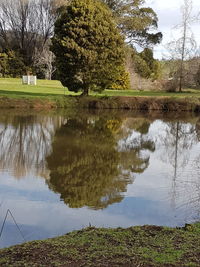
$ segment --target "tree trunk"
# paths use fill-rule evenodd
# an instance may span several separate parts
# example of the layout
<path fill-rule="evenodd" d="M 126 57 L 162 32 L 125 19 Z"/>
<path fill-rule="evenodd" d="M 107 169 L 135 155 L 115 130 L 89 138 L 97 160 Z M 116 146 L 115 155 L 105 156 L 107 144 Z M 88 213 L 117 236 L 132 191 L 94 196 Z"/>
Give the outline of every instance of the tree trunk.
<path fill-rule="evenodd" d="M 89 94 L 89 86 L 85 86 L 83 90 L 83 94 L 82 92 L 81 96 L 88 96 Z"/>

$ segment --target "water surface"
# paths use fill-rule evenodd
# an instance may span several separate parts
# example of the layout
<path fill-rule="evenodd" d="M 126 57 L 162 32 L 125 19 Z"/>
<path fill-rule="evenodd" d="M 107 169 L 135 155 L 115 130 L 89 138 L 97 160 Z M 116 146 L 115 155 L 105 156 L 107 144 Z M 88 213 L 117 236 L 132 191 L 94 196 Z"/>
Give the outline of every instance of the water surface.
<path fill-rule="evenodd" d="M 88 113 L 84 111 L 78 111 L 70 114 L 66 111 L 46 113 L 38 112 L 21 112 L 0 110 L 0 228 L 3 223 L 7 210 L 10 210 L 20 229 L 21 234 L 9 213 L 0 240 L 0 248 L 23 242 L 22 234 L 26 241 L 57 236 L 71 231 L 92 225 L 100 227 L 126 227 L 136 225 L 150 224 L 172 226 L 178 226 L 200 220 L 200 117 L 186 114 L 178 115 L 174 113 L 164 114 L 137 114 L 133 112 L 110 112 Z"/>

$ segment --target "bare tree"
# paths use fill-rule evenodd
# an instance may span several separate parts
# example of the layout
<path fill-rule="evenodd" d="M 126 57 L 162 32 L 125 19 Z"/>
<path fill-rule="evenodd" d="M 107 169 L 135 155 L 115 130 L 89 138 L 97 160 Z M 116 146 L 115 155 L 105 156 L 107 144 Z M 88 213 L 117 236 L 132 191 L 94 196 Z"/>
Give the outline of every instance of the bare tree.
<path fill-rule="evenodd" d="M 191 44 L 193 49 L 195 47 L 195 43 L 194 40 L 189 32 L 190 30 L 190 26 L 193 20 L 191 17 L 192 9 L 192 0 L 184 0 L 184 4 L 181 8 L 182 14 L 182 22 L 180 25 L 180 26 L 182 30 L 182 38 L 180 39 L 181 45 L 181 57 L 180 72 L 179 91 L 183 90 L 182 89 L 183 75 L 183 67 L 184 61 L 186 57 L 189 52 L 187 49 L 187 43 Z"/>
<path fill-rule="evenodd" d="M 36 54 L 34 62 L 34 67 L 40 69 L 44 69 L 43 73 L 45 78 L 46 79 L 51 80 L 52 78 L 52 76 L 56 70 L 55 59 L 55 55 L 50 50 L 50 42 L 47 42 L 47 43 L 44 48 L 42 52 L 42 54 L 39 50 Z"/>
<path fill-rule="evenodd" d="M 57 17 L 57 9 L 62 5 L 68 2 L 63 0 L 0 0 L 0 46 L 3 48 L 18 50 L 21 55 L 22 55 L 26 65 L 31 66 L 35 58 L 36 54 L 35 55 L 36 50 L 42 52 L 47 42 L 53 33 L 54 23 Z"/>
<path fill-rule="evenodd" d="M 197 45 L 191 28 L 192 24 L 196 21 L 197 17 L 192 15 L 193 5 L 193 1 L 191 0 L 184 0 L 183 4 L 181 8 L 182 19 L 180 24 L 175 26 L 174 28 L 175 30 L 180 32 L 181 36 L 180 38 L 174 40 L 167 44 L 167 50 L 170 56 L 170 59 L 178 65 L 178 69 L 175 71 L 173 76 L 178 79 L 178 87 L 180 92 L 182 91 L 184 76 L 185 65 L 184 64 L 186 60 L 190 60 L 192 58 L 196 55 L 197 47 Z"/>

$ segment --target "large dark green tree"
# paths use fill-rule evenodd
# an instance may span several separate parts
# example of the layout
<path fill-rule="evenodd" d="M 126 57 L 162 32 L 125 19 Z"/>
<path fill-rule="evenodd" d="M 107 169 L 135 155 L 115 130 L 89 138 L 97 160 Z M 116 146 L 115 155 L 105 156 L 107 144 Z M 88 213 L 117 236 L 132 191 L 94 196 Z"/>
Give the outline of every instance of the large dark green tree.
<path fill-rule="evenodd" d="M 149 45 L 154 45 L 161 42 L 162 36 L 162 32 L 156 32 L 158 24 L 158 18 L 156 14 L 152 8 L 146 7 L 143 6 L 145 2 L 144 0 L 101 0 L 107 4 L 109 8 L 113 11 L 113 14 L 116 19 L 118 26 L 126 36 L 128 42 L 132 43 L 134 45 L 136 44 L 145 47 Z"/>
<path fill-rule="evenodd" d="M 56 63 L 59 77 L 63 85 L 72 91 L 78 92 L 77 91 L 82 90 L 84 94 L 88 94 L 89 89 L 99 89 L 101 90 L 111 86 L 112 83 L 115 82 L 120 66 L 123 66 L 124 62 L 124 41 L 112 17 L 112 13 L 107 6 L 100 1 L 96 0 L 72 0 L 68 6 L 60 9 L 60 15 L 55 24 L 55 33 L 52 39 L 52 50 L 56 56 Z"/>

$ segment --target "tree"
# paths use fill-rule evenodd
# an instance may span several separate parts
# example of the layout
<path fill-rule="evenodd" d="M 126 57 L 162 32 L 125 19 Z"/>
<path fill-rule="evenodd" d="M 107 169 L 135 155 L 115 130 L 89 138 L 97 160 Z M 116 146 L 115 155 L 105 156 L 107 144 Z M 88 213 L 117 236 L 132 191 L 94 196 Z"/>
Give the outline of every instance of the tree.
<path fill-rule="evenodd" d="M 50 50 L 50 45 L 48 41 L 45 47 L 44 46 L 43 52 L 36 56 L 36 59 L 34 65 L 34 73 L 40 78 L 44 78 L 50 80 L 51 80 L 53 75 L 56 71 L 55 60 L 55 56 Z"/>
<path fill-rule="evenodd" d="M 18 54 L 11 50 L 12 51 L 8 51 L 1 53 L 0 54 L 0 76 L 5 77 L 17 77 L 23 75 L 26 69 L 26 67 L 23 62 L 22 58 Z"/>
<path fill-rule="evenodd" d="M 155 60 L 153 56 L 153 52 L 151 49 L 147 48 L 146 48 L 140 53 L 139 53 L 134 49 L 132 49 L 132 56 L 134 69 L 136 73 L 137 73 L 142 77 L 147 79 L 152 78 L 150 79 L 154 80 L 158 79 L 159 76 L 161 71 L 161 68 L 158 60 Z"/>
<path fill-rule="evenodd" d="M 119 90 L 126 90 L 130 89 L 130 77 L 129 73 L 125 70 L 124 66 L 119 66 L 118 71 L 118 72 L 115 78 L 115 82 L 110 85 L 112 86 L 108 89 Z"/>
<path fill-rule="evenodd" d="M 187 36 L 189 28 L 189 26 L 191 22 L 192 1 L 193 0 L 184 0 L 184 4 L 182 7 L 182 22 L 180 26 L 181 26 L 182 30 L 182 36 L 180 40 L 181 44 L 181 59 L 180 70 L 180 74 L 179 91 L 183 90 L 182 89 L 183 73 L 183 68 L 184 68 L 183 64 L 186 56 L 186 52 L 187 47 L 186 46 L 188 39 L 191 44 L 191 38 Z"/>
<path fill-rule="evenodd" d="M 195 56 L 196 52 L 196 42 L 193 36 L 193 34 L 191 30 L 191 24 L 195 21 L 196 17 L 192 17 L 192 0 L 184 0 L 184 2 L 181 8 L 182 18 L 182 20 L 180 24 L 175 27 L 176 30 L 180 30 L 180 34 L 181 34 L 180 38 L 176 39 L 171 42 L 167 44 L 168 51 L 173 61 L 175 60 L 179 64 L 175 64 L 179 67 L 174 71 L 174 78 L 177 79 L 178 88 L 180 93 L 182 90 L 184 80 L 185 70 L 185 61 L 190 59 Z"/>
<path fill-rule="evenodd" d="M 54 27 L 54 23 L 57 17 L 57 11 L 58 7 L 63 4 L 69 2 L 66 0 L 0 0 L 0 46 L 2 50 L 12 50 L 17 51 L 23 59 L 24 64 L 29 67 L 32 67 L 36 57 L 42 53 L 46 43 L 53 34 Z"/>
<path fill-rule="evenodd" d="M 115 17 L 119 27 L 126 36 L 128 42 L 134 45 L 136 44 L 143 47 L 146 47 L 150 45 L 154 45 L 160 43 L 162 39 L 162 32 L 154 32 L 157 28 L 158 18 L 156 14 L 152 8 L 146 7 L 141 6 L 146 2 L 143 0 L 101 0 L 106 3 L 113 12 L 114 17 Z"/>
<path fill-rule="evenodd" d="M 198 69 L 195 76 L 195 81 L 197 86 L 200 86 L 200 65 L 199 63 Z"/>
<path fill-rule="evenodd" d="M 119 66 L 123 66 L 124 62 L 124 41 L 113 20 L 112 15 L 108 8 L 99 1 L 87 0 L 72 0 L 68 6 L 60 9 L 60 14 L 55 24 L 55 33 L 52 39 L 52 51 L 56 57 L 56 64 L 58 72 L 58 75 L 63 85 L 72 91 L 78 92 L 77 91 L 82 90 L 84 94 L 88 94 L 90 89 L 102 90 L 111 85 L 116 79 L 118 72 Z"/>

